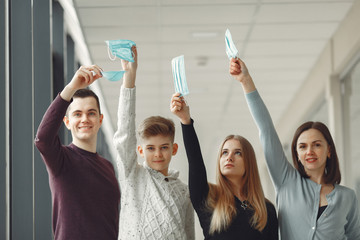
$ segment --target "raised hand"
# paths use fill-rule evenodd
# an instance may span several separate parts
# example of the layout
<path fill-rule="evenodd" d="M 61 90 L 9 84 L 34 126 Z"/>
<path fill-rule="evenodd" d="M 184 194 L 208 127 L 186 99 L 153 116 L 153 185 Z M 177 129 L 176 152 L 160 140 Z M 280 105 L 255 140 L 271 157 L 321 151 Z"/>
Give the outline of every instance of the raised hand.
<path fill-rule="evenodd" d="M 73 95 L 77 90 L 85 88 L 92 84 L 94 81 L 102 77 L 101 70 L 100 66 L 94 65 L 90 65 L 92 66 L 82 66 L 77 70 L 69 84 L 65 86 L 65 87 L 61 93 L 61 97 L 65 100 L 70 101 Z"/>
<path fill-rule="evenodd" d="M 180 97 L 180 93 L 174 93 L 172 96 L 170 104 L 170 111 L 179 118 L 182 124 L 190 124 L 191 122 L 191 120 L 189 106 L 187 105 L 183 96 Z"/>
<path fill-rule="evenodd" d="M 133 46 L 132 47 L 132 51 L 134 55 L 134 62 L 131 62 L 121 59 L 121 64 L 124 71 L 125 69 L 124 79 L 123 83 L 125 87 L 129 88 L 133 88 L 135 85 L 136 73 L 138 64 L 137 59 L 137 49 L 135 45 Z"/>
<path fill-rule="evenodd" d="M 229 68 L 229 72 L 235 79 L 241 83 L 242 83 L 243 88 L 246 93 L 253 91 L 256 89 L 251 76 L 250 75 L 248 70 L 245 64 L 241 59 L 237 58 L 232 58 L 230 59 Z"/>

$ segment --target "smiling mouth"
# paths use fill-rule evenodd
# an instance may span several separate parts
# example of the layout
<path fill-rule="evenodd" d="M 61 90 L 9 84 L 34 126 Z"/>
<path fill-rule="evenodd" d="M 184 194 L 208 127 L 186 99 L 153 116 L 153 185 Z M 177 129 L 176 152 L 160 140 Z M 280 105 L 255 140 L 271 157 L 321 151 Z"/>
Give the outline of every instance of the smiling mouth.
<path fill-rule="evenodd" d="M 317 161 L 317 158 L 310 158 L 305 160 L 307 161 L 305 162 L 312 163 L 314 162 Z"/>
<path fill-rule="evenodd" d="M 82 127 L 79 127 L 80 130 L 88 130 L 92 128 L 91 126 L 86 126 Z"/>

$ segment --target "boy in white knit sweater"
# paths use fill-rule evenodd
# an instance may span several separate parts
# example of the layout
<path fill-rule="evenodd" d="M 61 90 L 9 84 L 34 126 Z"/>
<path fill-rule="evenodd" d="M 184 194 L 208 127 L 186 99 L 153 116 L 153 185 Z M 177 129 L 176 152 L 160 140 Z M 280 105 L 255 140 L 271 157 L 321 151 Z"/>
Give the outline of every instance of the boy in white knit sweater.
<path fill-rule="evenodd" d="M 121 60 L 124 71 L 126 70 L 120 92 L 118 111 L 118 128 L 114 136 L 114 143 L 118 154 L 116 162 L 121 193 L 121 205 L 119 227 L 119 239 L 144 239 L 148 240 L 153 239 L 194 239 L 194 219 L 193 208 L 190 200 L 188 187 L 178 179 L 179 172 L 168 169 L 172 156 L 176 154 L 178 146 L 174 141 L 175 128 L 173 121 L 158 116 L 145 119 L 139 129 L 139 139 L 141 143 L 137 148 L 139 153 L 145 160 L 142 165 L 137 162 L 136 144 L 137 144 L 135 125 L 135 109 L 136 91 L 135 84 L 137 65 L 137 51 L 134 45 L 133 50 L 135 62 Z"/>

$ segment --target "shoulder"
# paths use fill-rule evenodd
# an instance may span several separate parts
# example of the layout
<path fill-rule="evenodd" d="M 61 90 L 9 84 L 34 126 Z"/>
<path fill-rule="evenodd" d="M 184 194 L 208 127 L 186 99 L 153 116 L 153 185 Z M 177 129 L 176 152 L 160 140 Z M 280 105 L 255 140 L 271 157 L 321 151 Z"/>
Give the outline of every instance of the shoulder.
<path fill-rule="evenodd" d="M 98 159 L 100 160 L 106 165 L 111 166 L 109 167 L 113 168 L 113 165 L 110 160 L 107 159 L 99 155 L 97 155 Z"/>
<path fill-rule="evenodd" d="M 269 215 L 276 215 L 276 209 L 273 203 L 267 199 L 265 199 L 266 207 Z"/>
<path fill-rule="evenodd" d="M 355 191 L 352 189 L 342 185 L 337 185 L 336 183 L 335 188 L 335 192 L 337 192 L 337 193 L 346 195 L 348 198 L 348 196 L 352 196 L 356 197 Z"/>
<path fill-rule="evenodd" d="M 342 201 L 351 202 L 357 202 L 357 198 L 354 190 L 350 188 L 340 185 L 335 185 L 335 189 L 333 190 L 334 194 L 333 196 L 337 196 L 334 198 L 338 199 L 342 199 Z M 331 195 L 332 195 L 332 193 L 328 194 Z"/>

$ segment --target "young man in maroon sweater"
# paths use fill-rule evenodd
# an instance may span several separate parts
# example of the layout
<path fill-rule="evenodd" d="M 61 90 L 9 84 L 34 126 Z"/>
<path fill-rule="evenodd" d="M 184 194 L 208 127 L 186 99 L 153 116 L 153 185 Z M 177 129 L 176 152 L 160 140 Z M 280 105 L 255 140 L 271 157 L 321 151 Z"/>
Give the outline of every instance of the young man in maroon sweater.
<path fill-rule="evenodd" d="M 46 112 L 38 129 L 35 141 L 35 145 L 40 151 L 49 175 L 49 182 L 52 195 L 53 211 L 53 230 L 55 239 L 77 240 L 82 239 L 117 239 L 120 196 L 119 187 L 112 164 L 96 153 L 97 134 L 103 119 L 100 109 L 98 97 L 91 90 L 85 89 L 96 80 L 102 77 L 100 68 L 95 65 L 79 68 L 71 81 L 53 101 Z M 71 132 L 73 142 L 67 146 L 62 145 L 58 136 L 58 131 L 63 121 Z"/>

